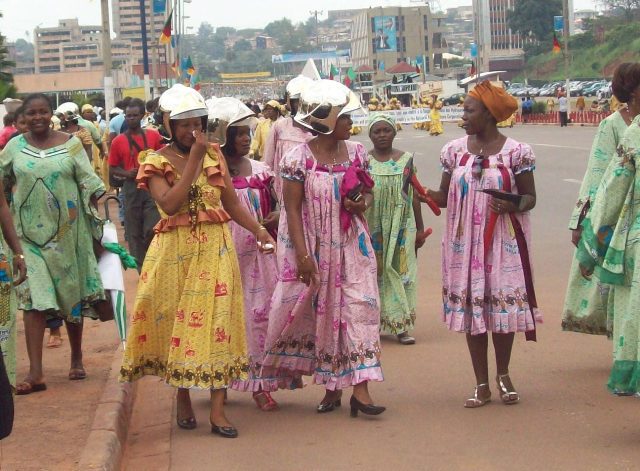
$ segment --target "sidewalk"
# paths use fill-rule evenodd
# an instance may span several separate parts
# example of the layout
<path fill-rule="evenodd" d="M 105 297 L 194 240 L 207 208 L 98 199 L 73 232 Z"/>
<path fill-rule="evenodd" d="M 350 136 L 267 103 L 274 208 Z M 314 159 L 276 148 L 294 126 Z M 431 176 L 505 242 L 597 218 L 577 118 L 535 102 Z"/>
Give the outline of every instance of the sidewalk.
<path fill-rule="evenodd" d="M 112 386 L 120 386 L 108 378 L 119 356 L 120 341 L 115 323 L 87 320 L 84 327 L 83 344 L 84 364 L 88 377 L 81 381 L 71 381 L 67 379 L 70 357 L 70 350 L 66 330 L 62 330 L 63 346 L 56 349 L 44 349 L 43 356 L 47 391 L 15 397 L 15 423 L 12 435 L 0 443 L 0 471 L 77 470 L 97 413 L 105 413 L 105 408 L 99 406 L 105 392 Z M 22 313 L 18 311 L 18 339 L 17 343 L 18 383 L 27 373 L 29 364 L 25 345 Z M 125 286 L 127 293 L 127 310 L 131 310 L 138 277 L 136 270 L 126 270 L 125 275 Z M 111 208 L 112 217 L 118 217 L 114 204 Z M 45 345 L 49 335 L 46 330 Z M 112 417 L 106 417 L 113 422 Z"/>

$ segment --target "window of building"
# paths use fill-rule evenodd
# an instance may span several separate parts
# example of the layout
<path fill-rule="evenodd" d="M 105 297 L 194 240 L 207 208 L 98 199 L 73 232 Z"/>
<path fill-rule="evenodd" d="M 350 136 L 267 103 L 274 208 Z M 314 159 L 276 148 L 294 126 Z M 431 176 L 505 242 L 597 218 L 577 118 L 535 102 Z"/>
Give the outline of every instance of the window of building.
<path fill-rule="evenodd" d="M 376 71 L 378 68 L 378 63 L 377 59 L 373 59 L 373 67 Z"/>

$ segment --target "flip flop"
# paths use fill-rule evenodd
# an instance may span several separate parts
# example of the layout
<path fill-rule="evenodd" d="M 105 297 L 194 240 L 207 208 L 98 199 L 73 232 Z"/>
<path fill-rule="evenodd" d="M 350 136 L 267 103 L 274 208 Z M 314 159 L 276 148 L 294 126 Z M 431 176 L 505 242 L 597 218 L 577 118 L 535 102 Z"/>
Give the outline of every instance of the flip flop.
<path fill-rule="evenodd" d="M 24 381 L 16 386 L 16 395 L 28 395 L 32 393 L 39 392 L 47 390 L 47 387 L 45 383 L 34 384 L 27 381 Z"/>
<path fill-rule="evenodd" d="M 48 342 L 46 348 L 58 348 L 62 346 L 63 340 L 60 336 L 49 336 Z"/>
<path fill-rule="evenodd" d="M 86 371 L 82 368 L 71 368 L 69 372 L 68 379 L 73 381 L 76 380 L 82 380 L 86 378 L 87 376 Z"/>

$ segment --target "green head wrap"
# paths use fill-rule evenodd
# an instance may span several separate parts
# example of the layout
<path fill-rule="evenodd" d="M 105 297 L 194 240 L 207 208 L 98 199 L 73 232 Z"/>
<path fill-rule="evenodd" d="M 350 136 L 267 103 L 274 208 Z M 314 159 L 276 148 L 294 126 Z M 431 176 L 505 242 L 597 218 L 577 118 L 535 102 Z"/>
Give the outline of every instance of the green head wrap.
<path fill-rule="evenodd" d="M 368 131 L 370 135 L 371 130 L 374 125 L 379 122 L 384 122 L 388 124 L 393 128 L 394 132 L 396 132 L 396 123 L 395 119 L 391 116 L 382 112 L 374 112 L 370 113 L 368 123 Z"/>

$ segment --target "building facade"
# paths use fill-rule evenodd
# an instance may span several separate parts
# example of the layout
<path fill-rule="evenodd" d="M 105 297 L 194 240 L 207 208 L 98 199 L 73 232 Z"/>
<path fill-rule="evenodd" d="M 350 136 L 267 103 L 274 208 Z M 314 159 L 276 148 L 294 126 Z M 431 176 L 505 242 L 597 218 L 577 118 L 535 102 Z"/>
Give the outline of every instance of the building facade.
<path fill-rule="evenodd" d="M 58 26 L 42 28 L 38 27 L 34 29 L 34 65 L 35 73 L 53 73 L 78 70 L 90 70 L 92 66 L 92 60 L 101 57 L 101 48 L 100 43 L 102 30 L 101 26 L 95 25 L 80 26 L 77 19 L 64 19 L 59 21 Z"/>
<path fill-rule="evenodd" d="M 475 13 L 474 24 L 474 32 L 478 46 L 478 68 L 480 72 L 504 70 L 503 78 L 509 79 L 520 72 L 524 66 L 523 38 L 508 27 L 508 14 L 515 6 L 518 0 L 473 0 L 473 9 Z M 573 0 L 569 0 L 569 25 L 572 30 L 573 8 Z"/>
<path fill-rule="evenodd" d="M 131 45 L 134 63 L 142 63 L 143 56 L 140 5 L 140 0 L 112 0 L 112 26 L 117 39 L 129 41 Z M 148 8 L 145 13 L 147 42 L 149 57 L 155 53 L 161 62 L 167 62 L 165 57 L 166 47 L 159 44 L 159 38 L 163 29 L 165 20 L 165 14 L 163 13 L 152 15 L 152 2 L 147 1 Z"/>
<path fill-rule="evenodd" d="M 433 14 L 428 6 L 417 7 L 377 7 L 360 10 L 352 15 L 351 51 L 353 65 L 356 69 L 361 66 L 370 66 L 376 71 L 375 80 L 385 80 L 385 70 L 402 61 L 419 65 L 420 69 L 435 75 L 446 75 L 448 71 L 443 68 L 443 53 L 447 52 L 447 45 L 444 36 L 444 15 Z"/>

